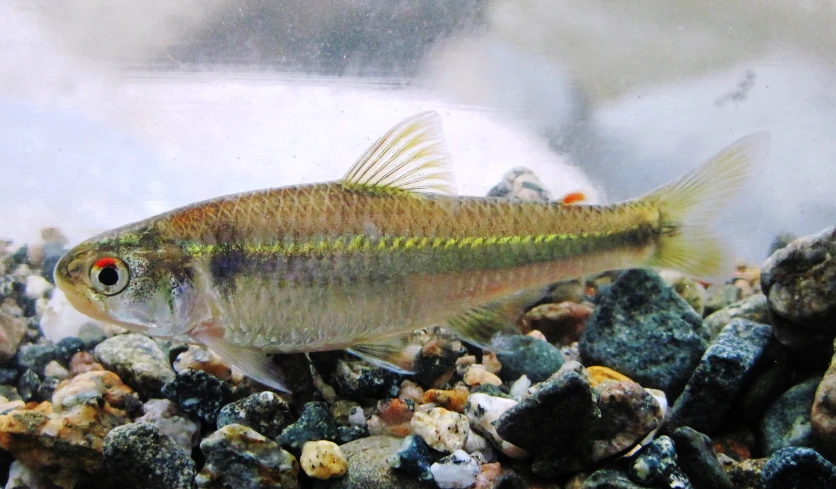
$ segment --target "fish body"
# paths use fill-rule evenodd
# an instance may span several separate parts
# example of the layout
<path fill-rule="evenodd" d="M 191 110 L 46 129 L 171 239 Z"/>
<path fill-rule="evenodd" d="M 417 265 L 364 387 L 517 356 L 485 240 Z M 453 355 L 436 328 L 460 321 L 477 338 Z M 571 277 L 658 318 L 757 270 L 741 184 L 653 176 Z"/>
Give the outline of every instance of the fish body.
<path fill-rule="evenodd" d="M 255 378 L 282 387 L 268 362 L 258 359 L 260 354 L 347 349 L 381 366 L 409 371 L 409 359 L 403 357 L 404 337 L 415 329 L 445 323 L 466 339 L 484 346 L 508 321 L 509 311 L 554 281 L 607 270 L 639 266 L 667 266 L 698 274 L 715 272 L 721 261 L 720 249 L 704 227 L 742 181 L 766 138 L 756 135 L 740 141 L 682 180 L 633 201 L 609 206 L 570 205 L 451 195 L 446 151 L 437 114 L 427 113 L 405 120 L 376 142 L 341 181 L 257 191 L 222 197 L 184 207 L 96 236 L 72 249 L 56 266 L 56 281 L 74 306 L 88 315 L 155 335 L 170 336 L 204 343 Z"/>

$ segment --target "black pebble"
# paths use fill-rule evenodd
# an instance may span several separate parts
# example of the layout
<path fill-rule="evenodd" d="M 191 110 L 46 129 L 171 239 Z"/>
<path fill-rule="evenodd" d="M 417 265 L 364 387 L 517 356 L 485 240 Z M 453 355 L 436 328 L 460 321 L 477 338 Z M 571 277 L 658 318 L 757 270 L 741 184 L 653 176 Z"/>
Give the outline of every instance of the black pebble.
<path fill-rule="evenodd" d="M 298 420 L 293 424 L 284 429 L 278 440 L 280 444 L 296 454 L 300 453 L 305 442 L 317 440 L 336 440 L 337 434 L 337 428 L 325 402 L 314 401 L 306 404 Z"/>
<path fill-rule="evenodd" d="M 37 391 L 35 395 L 36 400 L 41 401 L 51 401 L 53 394 L 61 380 L 55 377 L 48 376 L 43 379 L 38 387 Z"/>
<path fill-rule="evenodd" d="M 16 361 L 19 370 L 33 369 L 39 375 L 43 375 L 44 367 L 53 360 L 59 360 L 61 356 L 57 345 L 50 343 L 45 344 L 29 344 L 23 345 L 18 349 Z"/>
<path fill-rule="evenodd" d="M 18 377 L 18 370 L 14 367 L 10 365 L 4 365 L 0 367 L 0 384 L 16 384 Z"/>
<path fill-rule="evenodd" d="M 404 440 L 391 463 L 393 469 L 399 470 L 414 476 L 422 481 L 429 482 L 434 479 L 430 470 L 432 464 L 442 457 L 442 454 L 430 448 L 427 444 L 420 436 L 414 435 L 409 435 Z"/>
<path fill-rule="evenodd" d="M 689 427 L 681 427 L 673 432 L 671 436 L 675 444 L 678 457 L 678 464 L 687 475 L 696 489 L 734 489 L 732 481 L 723 469 L 716 455 L 709 437 Z"/>
<path fill-rule="evenodd" d="M 368 436 L 368 432 L 365 426 L 337 426 L 337 438 L 336 443 L 340 445 L 362 438 Z"/>
<path fill-rule="evenodd" d="M 178 405 L 182 411 L 193 415 L 210 425 L 214 426 L 219 410 L 231 400 L 231 390 L 226 383 L 205 372 L 196 370 L 186 370 L 181 372 L 172 380 L 163 385 L 161 391 L 164 396 Z"/>
<path fill-rule="evenodd" d="M 22 399 L 26 402 L 36 400 L 37 393 L 41 382 L 40 377 L 31 369 L 27 369 L 20 377 L 18 384 L 18 391 Z"/>
<path fill-rule="evenodd" d="M 807 448 L 789 447 L 777 451 L 772 455 L 764 466 L 761 475 L 763 489 L 831 489 L 836 487 L 836 466 L 825 459 L 815 450 Z"/>
<path fill-rule="evenodd" d="M 60 357 L 59 362 L 66 366 L 69 365 L 71 358 L 77 353 L 86 350 L 87 346 L 83 340 L 77 337 L 67 337 L 60 340 L 57 344 L 57 352 Z"/>

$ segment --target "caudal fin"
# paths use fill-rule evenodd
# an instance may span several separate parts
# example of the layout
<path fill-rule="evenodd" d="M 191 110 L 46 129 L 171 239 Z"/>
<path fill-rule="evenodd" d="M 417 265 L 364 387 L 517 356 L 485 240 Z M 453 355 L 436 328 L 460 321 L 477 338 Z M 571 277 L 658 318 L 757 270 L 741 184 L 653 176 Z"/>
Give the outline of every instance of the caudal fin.
<path fill-rule="evenodd" d="M 711 231 L 711 225 L 749 179 L 757 165 L 766 159 L 770 138 L 767 132 L 759 132 L 743 138 L 720 152 L 700 167 L 693 170 L 677 181 L 657 189 L 638 200 L 654 203 L 660 210 L 662 235 L 655 254 L 649 265 L 662 268 L 672 268 L 700 277 L 711 277 L 724 271 L 727 256 L 721 243 Z"/>

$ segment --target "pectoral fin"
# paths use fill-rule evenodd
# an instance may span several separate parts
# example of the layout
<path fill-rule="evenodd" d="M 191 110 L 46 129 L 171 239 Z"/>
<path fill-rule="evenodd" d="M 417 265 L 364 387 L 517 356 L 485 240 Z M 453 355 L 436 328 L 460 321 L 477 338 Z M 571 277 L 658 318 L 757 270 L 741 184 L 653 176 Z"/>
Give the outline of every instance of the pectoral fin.
<path fill-rule="evenodd" d="M 282 392 L 291 393 L 291 391 L 286 385 L 283 374 L 266 354 L 251 349 L 238 346 L 231 343 L 220 336 L 204 331 L 190 335 L 195 339 L 203 344 L 216 353 L 226 362 L 242 371 L 245 375 L 263 384 Z"/>
<path fill-rule="evenodd" d="M 408 335 L 392 335 L 379 338 L 365 343 L 357 344 L 346 350 L 371 364 L 397 373 L 406 374 L 414 373 L 413 369 L 414 359 L 418 349 L 412 351 L 408 342 Z"/>

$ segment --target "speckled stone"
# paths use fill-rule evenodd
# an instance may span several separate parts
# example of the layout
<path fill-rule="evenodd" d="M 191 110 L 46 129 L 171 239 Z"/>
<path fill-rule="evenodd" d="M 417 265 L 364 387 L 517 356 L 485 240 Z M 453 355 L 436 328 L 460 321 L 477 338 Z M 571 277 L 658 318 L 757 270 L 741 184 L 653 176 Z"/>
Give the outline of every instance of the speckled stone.
<path fill-rule="evenodd" d="M 689 427 L 683 427 L 674 431 L 671 436 L 676 446 L 677 462 L 680 467 L 687 475 L 696 489 L 735 489 L 732 482 L 724 471 L 714 451 L 711 440 L 705 435 Z"/>
<path fill-rule="evenodd" d="M 704 312 L 707 316 L 732 305 L 743 298 L 743 291 L 738 287 L 732 284 L 726 284 L 713 287 L 708 290 L 708 296 L 705 305 Z"/>
<path fill-rule="evenodd" d="M 469 397 L 465 408 L 465 412 L 472 428 L 492 442 L 499 450 L 510 457 L 519 459 L 528 457 L 528 452 L 521 448 L 501 438 L 496 430 L 495 422 L 508 410 L 517 405 L 517 401 L 509 398 L 494 397 L 483 393 L 474 393 Z"/>
<path fill-rule="evenodd" d="M 27 369 L 19 376 L 17 387 L 17 391 L 22 399 L 27 402 L 37 400 L 37 394 L 41 381 L 40 377 L 33 369 Z"/>
<path fill-rule="evenodd" d="M 529 336 L 512 335 L 510 336 L 501 336 L 495 339 L 492 345 L 496 350 L 496 355 L 502 366 L 499 377 L 506 382 L 513 382 L 523 375 L 527 376 L 533 383 L 542 382 L 560 369 L 564 362 L 560 350 L 549 343 Z"/>
<path fill-rule="evenodd" d="M 605 381 L 592 389 L 581 366 L 564 368 L 549 379 L 532 388 L 530 395 L 505 412 L 496 422 L 496 430 L 501 438 L 535 454 L 532 470 L 536 475 L 553 476 L 572 473 L 627 450 L 660 425 L 663 415 L 661 407 L 651 394 L 634 382 Z"/>
<path fill-rule="evenodd" d="M 816 447 L 823 454 L 832 460 L 836 460 L 836 400 L 836 364 L 836 354 L 834 354 L 828 367 L 816 391 L 810 417 L 812 433 L 816 441 Z"/>
<path fill-rule="evenodd" d="M 567 345 L 577 341 L 588 319 L 593 311 L 588 306 L 574 302 L 567 302 L 541 304 L 527 311 L 519 321 L 521 333 L 526 334 L 534 330 L 539 330 L 544 334 L 550 343 L 561 345 Z"/>
<path fill-rule="evenodd" d="M 468 420 L 464 415 L 442 408 L 434 408 L 427 412 L 416 412 L 410 422 L 415 434 L 423 438 L 431 448 L 441 452 L 450 453 L 463 448 L 470 432 Z"/>
<path fill-rule="evenodd" d="M 337 436 L 337 431 L 336 426 L 331 416 L 326 403 L 322 402 L 309 402 L 305 406 L 298 420 L 284 429 L 278 440 L 281 445 L 296 453 L 300 452 L 304 444 L 309 441 L 324 440 L 334 441 Z"/>
<path fill-rule="evenodd" d="M 623 272 L 608 289 L 600 294 L 599 304 L 589 319 L 579 342 L 580 353 L 584 364 L 606 366 L 627 376 L 645 387 L 663 390 L 671 400 L 681 391 L 708 345 L 709 334 L 702 322 L 702 318 L 655 272 L 637 269 Z"/>
<path fill-rule="evenodd" d="M 705 316 L 704 323 L 713 339 L 719 332 L 735 318 L 740 318 L 763 324 L 769 324 L 770 320 L 766 296 L 762 294 L 754 294 L 714 312 L 706 317 Z"/>
<path fill-rule="evenodd" d="M 228 384 L 203 371 L 188 370 L 178 374 L 170 381 L 163 385 L 161 392 L 164 397 L 174 402 L 181 411 L 195 416 L 210 425 L 215 424 L 217 416 L 221 408 L 229 402 L 232 394 Z"/>
<path fill-rule="evenodd" d="M 17 352 L 19 344 L 23 338 L 26 331 L 26 323 L 23 319 L 15 317 L 0 310 L 0 363 L 4 363 L 9 361 L 14 357 Z"/>
<path fill-rule="evenodd" d="M 610 468 L 604 468 L 594 472 L 582 482 L 582 489 L 647 489 L 648 486 L 638 484 L 632 481 L 625 472 Z"/>
<path fill-rule="evenodd" d="M 190 453 L 192 449 L 199 441 L 200 424 L 187 417 L 183 416 L 178 412 L 175 404 L 165 399 L 153 399 L 145 403 L 142 407 L 143 415 L 135 419 L 135 423 L 148 423 L 157 428 L 162 434 L 166 435 L 186 451 Z"/>
<path fill-rule="evenodd" d="M 292 420 L 290 409 L 286 402 L 273 392 L 265 391 L 226 405 L 218 412 L 217 423 L 218 428 L 231 424 L 240 424 L 251 428 L 267 438 L 276 439 Z"/>
<path fill-rule="evenodd" d="M 52 361 L 58 360 L 61 356 L 57 346 L 51 343 L 44 344 L 26 344 L 21 346 L 17 352 L 16 361 L 18 368 L 21 370 L 31 369 L 41 377 L 44 373 L 44 367 Z"/>
<path fill-rule="evenodd" d="M 719 425 L 730 406 L 740 393 L 745 382 L 751 378 L 751 374 L 768 347 L 772 337 L 771 327 L 742 319 L 735 319 L 715 338 L 701 360 L 680 397 L 676 400 L 671 410 L 670 418 L 666 426 L 669 431 L 681 426 L 689 426 L 701 432 L 710 433 Z"/>
<path fill-rule="evenodd" d="M 340 446 L 348 461 L 348 469 L 345 477 L 323 481 L 314 481 L 313 489 L 426 489 L 426 484 L 409 474 L 391 469 L 390 465 L 403 441 L 399 438 L 384 436 L 373 436 L 354 441 Z"/>
<path fill-rule="evenodd" d="M 778 397 L 766 411 L 759 425 L 761 448 L 763 455 L 768 456 L 779 449 L 792 446 L 801 447 L 813 447 L 814 443 L 810 421 L 810 415 L 817 389 L 822 377 L 814 377 L 794 386 Z"/>
<path fill-rule="evenodd" d="M 431 471 L 434 480 L 437 486 L 442 489 L 465 489 L 471 486 L 476 482 L 476 478 L 479 473 L 479 464 L 468 454 L 462 450 L 457 450 L 449 455 L 442 458 L 431 466 Z"/>
<path fill-rule="evenodd" d="M 126 486 L 139 489 L 150 487 L 162 489 L 192 489 L 196 487 L 194 480 L 196 473 L 195 466 L 190 456 L 190 452 L 186 451 L 152 425 L 145 423 L 135 423 L 118 427 L 109 432 L 104 441 L 104 462 L 112 476 Z"/>
<path fill-rule="evenodd" d="M 430 468 L 435 461 L 441 457 L 441 454 L 431 449 L 422 437 L 415 435 L 408 435 L 403 441 L 399 449 L 391 461 L 392 468 L 398 470 L 416 477 L 422 481 L 429 482 L 433 480 Z"/>
<path fill-rule="evenodd" d="M 397 397 L 401 379 L 399 375 L 381 368 L 372 365 L 358 358 L 347 355 L 335 355 L 331 352 L 313 354 L 311 358 L 318 371 L 339 396 L 357 401 L 367 398 L 378 398 Z"/>
<path fill-rule="evenodd" d="M 659 485 L 666 484 L 670 476 L 677 468 L 677 455 L 673 441 L 668 436 L 661 436 L 643 447 L 631 457 L 628 467 L 628 475 L 636 482 L 646 485 Z"/>
<path fill-rule="evenodd" d="M 463 353 L 462 345 L 457 341 L 449 341 L 438 339 L 433 339 L 424 345 L 420 353 L 416 356 L 414 364 L 414 380 L 421 385 L 425 387 L 437 387 L 444 383 L 452 374 L 455 368 L 457 358 Z"/>
<path fill-rule="evenodd" d="M 95 347 L 95 354 L 99 362 L 109 370 L 113 371 L 127 384 L 140 393 L 150 398 L 159 397 L 162 385 L 174 379 L 175 374 L 166 355 L 154 341 L 145 336 L 137 334 L 127 334 L 111 337 Z"/>
<path fill-rule="evenodd" d="M 772 312 L 792 323 L 802 333 L 808 333 L 811 339 L 815 339 L 821 334 L 828 334 L 831 339 L 836 331 L 836 227 L 831 227 L 816 234 L 798 239 L 776 252 L 766 260 L 761 272 L 761 284 Z"/>
<path fill-rule="evenodd" d="M 778 450 L 771 456 L 764 466 L 761 475 L 761 481 L 764 489 L 831 489 L 836 487 L 836 467 L 811 448 L 790 447 Z"/>
<path fill-rule="evenodd" d="M 196 477 L 197 486 L 204 489 L 266 489 L 278 487 L 292 489 L 298 488 L 298 478 L 299 464 L 294 456 L 281 448 L 275 443 L 247 427 L 235 423 L 221 428 L 200 442 L 200 448 L 206 458 L 206 464 Z"/>

